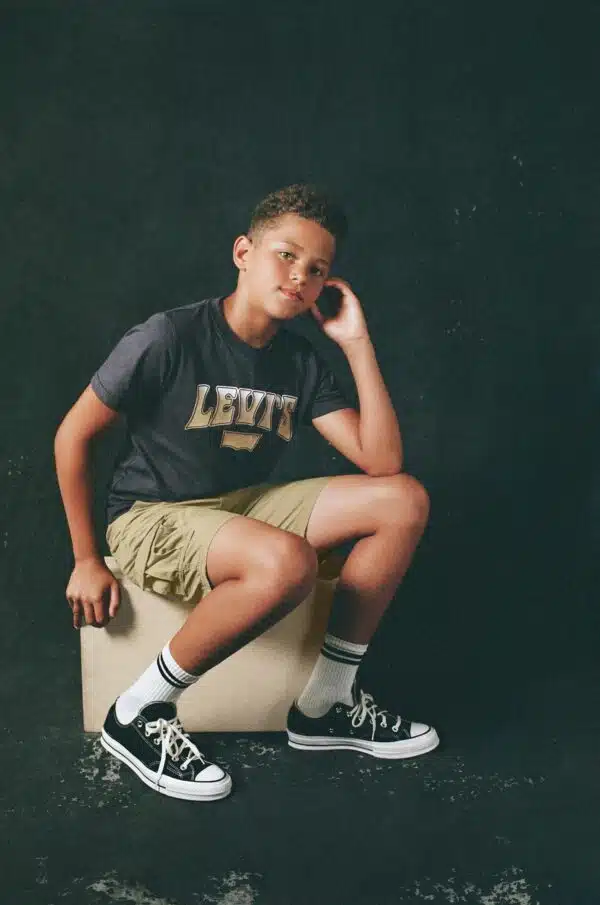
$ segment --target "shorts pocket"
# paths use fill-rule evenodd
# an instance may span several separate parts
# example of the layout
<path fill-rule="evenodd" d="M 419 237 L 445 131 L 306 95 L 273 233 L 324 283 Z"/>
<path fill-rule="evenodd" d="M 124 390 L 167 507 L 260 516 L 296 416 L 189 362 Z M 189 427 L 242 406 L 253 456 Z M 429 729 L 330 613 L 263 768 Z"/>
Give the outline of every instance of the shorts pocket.
<path fill-rule="evenodd" d="M 160 519 L 146 546 L 143 563 L 140 563 L 142 584 L 143 589 L 151 591 L 171 599 L 181 599 L 182 595 L 181 568 L 182 557 L 186 545 L 186 535 L 179 520 L 168 515 L 164 515 Z"/>

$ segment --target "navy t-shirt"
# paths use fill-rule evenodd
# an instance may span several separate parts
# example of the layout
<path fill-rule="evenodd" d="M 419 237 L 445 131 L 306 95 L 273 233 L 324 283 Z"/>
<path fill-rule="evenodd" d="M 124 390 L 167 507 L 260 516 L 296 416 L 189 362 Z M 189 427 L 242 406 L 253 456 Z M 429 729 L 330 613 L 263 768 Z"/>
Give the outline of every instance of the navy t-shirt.
<path fill-rule="evenodd" d="M 266 481 L 279 458 L 301 426 L 326 413 L 351 406 L 340 389 L 335 376 L 308 339 L 281 328 L 268 346 L 257 350 L 236 335 L 227 322 L 222 311 L 224 295 L 159 312 L 127 331 L 89 381 L 93 390 L 105 404 L 126 417 L 127 442 L 116 463 L 106 503 L 107 523 L 131 508 L 135 501 L 182 501 L 215 496 Z"/>

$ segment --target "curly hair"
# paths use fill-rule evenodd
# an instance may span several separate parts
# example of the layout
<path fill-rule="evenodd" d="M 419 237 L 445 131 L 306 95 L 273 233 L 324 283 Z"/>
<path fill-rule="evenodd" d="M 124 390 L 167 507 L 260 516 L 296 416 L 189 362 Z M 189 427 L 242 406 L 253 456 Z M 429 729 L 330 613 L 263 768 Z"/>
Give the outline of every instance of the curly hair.
<path fill-rule="evenodd" d="M 335 202 L 329 194 L 315 185 L 307 184 L 294 184 L 273 192 L 260 201 L 253 211 L 247 235 L 253 240 L 260 238 L 264 231 L 275 226 L 275 221 L 284 214 L 292 213 L 317 223 L 333 235 L 337 243 L 346 238 L 348 230 L 347 218 L 340 205 Z"/>

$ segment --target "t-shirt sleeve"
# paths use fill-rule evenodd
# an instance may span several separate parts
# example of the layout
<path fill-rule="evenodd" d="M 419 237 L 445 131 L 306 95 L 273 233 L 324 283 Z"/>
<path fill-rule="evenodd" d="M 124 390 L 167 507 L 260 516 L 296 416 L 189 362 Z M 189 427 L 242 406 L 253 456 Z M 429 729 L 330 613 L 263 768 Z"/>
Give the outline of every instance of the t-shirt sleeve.
<path fill-rule="evenodd" d="M 311 424 L 313 419 L 340 409 L 354 407 L 343 392 L 333 371 L 319 353 L 313 350 L 314 364 L 316 371 L 316 377 L 314 389 L 311 399 L 306 409 L 304 423 Z"/>
<path fill-rule="evenodd" d="M 165 384 L 172 364 L 173 346 L 173 328 L 165 314 L 161 312 L 149 317 L 146 321 L 131 328 L 125 333 L 92 377 L 90 383 L 93 390 L 107 406 L 127 416 L 133 416 L 150 409 L 157 400 L 161 389 Z"/>

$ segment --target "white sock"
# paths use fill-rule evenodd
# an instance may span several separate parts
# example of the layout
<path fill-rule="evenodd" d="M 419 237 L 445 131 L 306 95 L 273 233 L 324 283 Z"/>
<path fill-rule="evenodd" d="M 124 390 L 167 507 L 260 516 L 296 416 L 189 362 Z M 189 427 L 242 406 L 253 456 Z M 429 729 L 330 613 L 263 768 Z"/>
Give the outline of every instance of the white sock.
<path fill-rule="evenodd" d="M 148 668 L 116 701 L 116 715 L 119 722 L 126 724 L 132 721 L 142 708 L 153 702 L 175 702 L 186 688 L 194 684 L 199 677 L 188 673 L 177 664 L 171 654 L 168 643 Z"/>
<path fill-rule="evenodd" d="M 340 702 L 352 705 L 354 702 L 352 696 L 352 686 L 367 646 L 346 641 L 326 633 L 320 654 L 308 683 L 297 700 L 297 706 L 306 716 L 317 717 L 323 716 L 333 704 Z"/>

